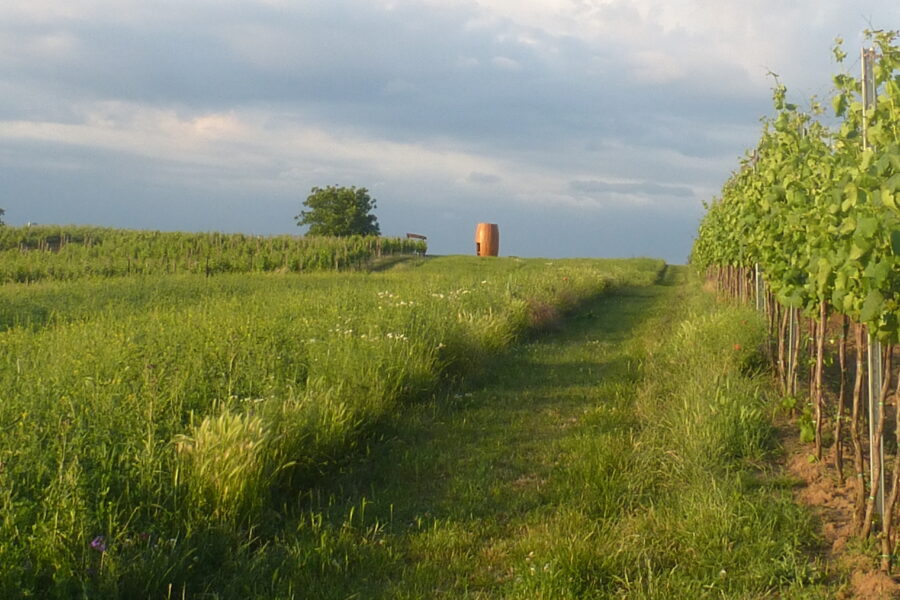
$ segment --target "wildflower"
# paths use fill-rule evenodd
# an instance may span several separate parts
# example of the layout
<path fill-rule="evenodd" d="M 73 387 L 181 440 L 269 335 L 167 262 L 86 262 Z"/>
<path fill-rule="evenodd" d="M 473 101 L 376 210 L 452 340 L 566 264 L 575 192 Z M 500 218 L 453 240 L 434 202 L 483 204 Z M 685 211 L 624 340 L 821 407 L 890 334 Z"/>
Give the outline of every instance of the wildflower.
<path fill-rule="evenodd" d="M 90 543 L 90 547 L 95 550 L 102 553 L 107 551 L 107 547 L 105 537 L 101 535 L 94 538 Z"/>
<path fill-rule="evenodd" d="M 736 351 L 740 351 L 742 348 L 740 344 L 734 344 L 733 346 L 733 350 Z"/>

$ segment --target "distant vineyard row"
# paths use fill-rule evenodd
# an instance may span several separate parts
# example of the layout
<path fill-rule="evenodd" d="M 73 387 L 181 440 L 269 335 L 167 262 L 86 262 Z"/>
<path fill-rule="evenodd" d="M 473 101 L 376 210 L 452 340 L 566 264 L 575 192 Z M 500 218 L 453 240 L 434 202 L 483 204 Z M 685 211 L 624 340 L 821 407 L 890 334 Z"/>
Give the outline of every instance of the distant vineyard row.
<path fill-rule="evenodd" d="M 423 240 L 366 236 L 340 237 L 256 236 L 240 234 L 143 231 L 93 227 L 30 226 L 0 228 L 0 283 L 79 279 L 83 277 L 112 277 L 133 274 L 197 273 L 204 274 L 281 271 L 296 272 L 351 269 L 363 267 L 375 258 L 387 255 L 425 253 L 427 246 Z"/>

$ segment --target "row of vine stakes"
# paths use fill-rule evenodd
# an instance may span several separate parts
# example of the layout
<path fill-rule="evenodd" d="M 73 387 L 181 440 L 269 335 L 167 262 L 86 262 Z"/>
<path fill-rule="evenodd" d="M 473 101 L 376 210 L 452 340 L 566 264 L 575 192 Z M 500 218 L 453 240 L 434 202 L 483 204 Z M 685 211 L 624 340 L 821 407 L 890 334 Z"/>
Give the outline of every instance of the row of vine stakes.
<path fill-rule="evenodd" d="M 865 32 L 873 47 L 862 50 L 863 76 L 860 80 L 846 74 L 835 75 L 834 113 L 842 120 L 837 128 L 829 128 L 816 118 L 825 111 L 814 98 L 808 114 L 786 100 L 786 88 L 776 79 L 774 94 L 776 117 L 764 120 L 762 139 L 724 186 L 721 197 L 709 205 L 692 252 L 692 262 L 702 268 L 721 291 L 765 309 L 772 342 L 767 349 L 786 400 L 799 408 L 799 375 L 805 360 L 810 414 L 801 413 L 801 438 L 815 443 L 815 457 L 822 461 L 826 419 L 831 416 L 834 466 L 839 485 L 844 485 L 844 444 L 850 447 L 855 476 L 855 524 L 858 535 L 865 540 L 878 530 L 882 568 L 889 571 L 897 546 L 894 534 L 900 483 L 900 450 L 896 450 L 889 486 L 885 482 L 883 409 L 895 380 L 893 365 L 900 334 L 900 155 L 900 52 L 897 31 L 874 30 Z M 837 344 L 836 394 L 826 394 L 826 346 Z M 862 400 L 864 386 L 869 391 L 868 438 L 864 444 L 860 430 L 864 415 Z M 895 443 L 900 448 L 900 411 L 895 411 Z M 833 51 L 838 63 L 846 58 L 839 39 Z M 806 357 L 800 357 L 803 338 L 809 341 Z M 900 394 L 900 377 L 896 377 L 895 405 Z"/>

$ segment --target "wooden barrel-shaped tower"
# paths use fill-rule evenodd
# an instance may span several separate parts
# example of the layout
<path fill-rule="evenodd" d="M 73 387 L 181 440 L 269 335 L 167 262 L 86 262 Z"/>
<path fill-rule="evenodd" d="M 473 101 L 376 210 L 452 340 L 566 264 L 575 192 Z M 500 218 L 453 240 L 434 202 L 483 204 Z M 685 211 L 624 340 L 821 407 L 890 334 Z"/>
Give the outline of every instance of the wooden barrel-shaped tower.
<path fill-rule="evenodd" d="M 499 229 L 497 224 L 487 223 L 478 223 L 475 234 L 476 256 L 499 256 Z"/>

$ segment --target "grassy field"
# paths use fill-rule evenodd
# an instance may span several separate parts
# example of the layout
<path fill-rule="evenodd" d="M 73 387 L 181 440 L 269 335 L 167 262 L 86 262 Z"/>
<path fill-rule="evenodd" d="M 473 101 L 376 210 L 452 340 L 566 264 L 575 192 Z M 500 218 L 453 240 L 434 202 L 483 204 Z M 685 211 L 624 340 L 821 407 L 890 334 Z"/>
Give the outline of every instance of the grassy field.
<path fill-rule="evenodd" d="M 767 379 L 760 367 L 764 325 L 753 311 L 717 304 L 681 269 L 653 260 L 537 260 L 443 257 L 399 259 L 371 272 L 317 274 L 159 275 L 1 286 L 0 299 L 0 596 L 47 598 L 303 598 L 652 599 L 689 598 L 835 598 L 846 578 L 817 559 L 817 524 L 790 500 L 793 482 L 779 471 Z"/>
<path fill-rule="evenodd" d="M 465 377 L 489 377 L 493 360 L 524 335 L 557 327 L 565 314 L 591 298 L 628 285 L 652 285 L 663 264 L 653 260 L 483 260 L 449 257 L 406 260 L 383 272 L 327 274 L 158 275 L 3 286 L 0 290 L 0 388 L 3 392 L 0 419 L 0 592 L 5 597 L 246 597 L 245 592 L 307 597 L 293 586 L 297 575 L 276 564 L 286 551 L 316 554 L 318 545 L 295 520 L 322 485 L 366 453 L 394 420 Z M 232 571 L 240 580 L 225 582 L 224 570 Z"/>
<path fill-rule="evenodd" d="M 844 581 L 815 558 L 818 538 L 815 520 L 791 501 L 792 482 L 771 462 L 778 454 L 766 391 L 769 382 L 755 370 L 764 328 L 752 311 L 716 305 L 685 279 L 685 271 L 669 268 L 661 285 L 620 287 L 584 306 L 560 328 L 500 355 L 487 372 L 451 393 L 412 406 L 392 418 L 371 450 L 301 497 L 282 530 L 257 549 L 249 547 L 234 567 L 239 574 L 215 590 L 222 598 L 505 598 L 510 599 L 643 598 L 835 598 Z"/>

